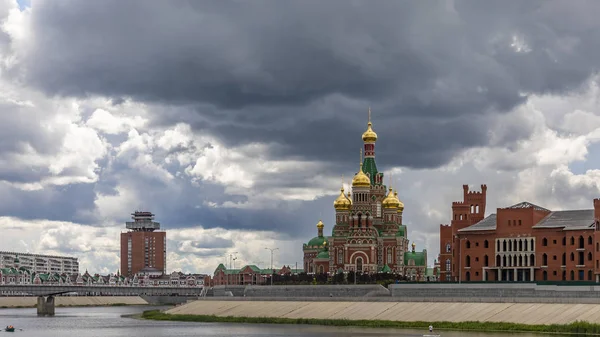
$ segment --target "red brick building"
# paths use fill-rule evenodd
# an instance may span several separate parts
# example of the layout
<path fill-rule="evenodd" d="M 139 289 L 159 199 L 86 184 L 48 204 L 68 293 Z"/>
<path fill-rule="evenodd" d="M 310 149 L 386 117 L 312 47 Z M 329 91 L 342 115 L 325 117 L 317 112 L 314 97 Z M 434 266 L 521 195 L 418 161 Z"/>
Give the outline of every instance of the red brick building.
<path fill-rule="evenodd" d="M 280 275 L 289 275 L 302 273 L 305 270 L 299 269 L 294 269 L 289 266 L 284 266 L 280 269 L 261 269 L 254 265 L 246 265 L 239 269 L 227 269 L 224 264 L 219 264 L 212 276 L 208 275 L 204 277 L 204 286 L 235 285 L 258 285 L 265 284 L 266 280 L 274 273 Z"/>
<path fill-rule="evenodd" d="M 469 186 L 463 185 L 463 202 L 452 202 L 452 219 L 450 225 L 440 225 L 440 253 L 439 257 L 441 281 L 511 281 L 515 282 L 538 281 L 600 281 L 600 240 L 599 236 L 600 199 L 593 199 L 593 209 L 553 211 L 527 202 L 523 202 L 504 208 L 499 208 L 493 213 L 485 217 L 487 185 L 481 185 L 481 191 L 469 191 Z"/>
<path fill-rule="evenodd" d="M 160 228 L 160 223 L 154 221 L 154 215 L 150 212 L 140 212 L 136 211 L 132 215 L 133 222 L 127 222 L 126 227 L 129 231 L 121 233 L 121 273 L 126 276 L 131 277 L 143 269 L 148 267 L 157 269 L 164 274 L 166 273 L 166 233 L 162 231 L 158 231 Z"/>
<path fill-rule="evenodd" d="M 364 155 L 359 164 L 359 169 L 352 180 L 352 193 L 345 193 L 342 186 L 339 196 L 332 202 L 335 209 L 335 219 L 331 231 L 331 236 L 324 236 L 324 223 L 320 220 L 317 225 L 317 236 L 313 238 L 303 245 L 304 269 L 308 274 L 330 274 L 353 271 L 369 273 L 387 272 L 400 274 L 415 280 L 424 280 L 426 276 L 427 262 L 427 250 L 417 251 L 414 242 L 411 246 L 407 237 L 407 227 L 403 223 L 404 204 L 399 200 L 398 195 L 391 187 L 384 184 L 384 173 L 378 171 L 375 159 L 375 145 L 378 135 L 373 131 L 370 116 L 366 129 L 362 136 Z"/>

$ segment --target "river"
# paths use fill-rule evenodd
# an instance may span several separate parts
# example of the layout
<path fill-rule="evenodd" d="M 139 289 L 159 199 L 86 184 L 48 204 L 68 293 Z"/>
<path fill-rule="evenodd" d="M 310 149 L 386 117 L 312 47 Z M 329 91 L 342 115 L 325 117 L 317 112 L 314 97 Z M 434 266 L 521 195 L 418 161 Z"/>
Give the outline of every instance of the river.
<path fill-rule="evenodd" d="M 421 336 L 429 333 L 425 331 L 388 329 L 373 329 L 341 327 L 330 327 L 303 325 L 235 324 L 227 323 L 202 323 L 141 320 L 121 317 L 124 314 L 133 314 L 158 307 L 128 306 L 130 307 L 100 307 L 56 308 L 56 317 L 37 317 L 36 308 L 12 309 L 0 309 L 0 328 L 12 324 L 17 330 L 14 334 L 22 337 L 37 337 L 41 336 L 56 337 L 71 337 L 75 336 L 96 337 L 122 336 L 157 337 L 169 336 L 176 337 L 192 336 L 235 337 L 263 336 L 276 337 L 325 337 L 346 336 L 350 337 L 367 336 Z M 500 337 L 515 336 L 524 337 L 543 336 L 539 334 L 497 334 L 454 332 L 439 331 L 443 337 L 457 337 L 461 336 L 472 337 Z M 9 334 L 2 329 L 2 334 Z"/>

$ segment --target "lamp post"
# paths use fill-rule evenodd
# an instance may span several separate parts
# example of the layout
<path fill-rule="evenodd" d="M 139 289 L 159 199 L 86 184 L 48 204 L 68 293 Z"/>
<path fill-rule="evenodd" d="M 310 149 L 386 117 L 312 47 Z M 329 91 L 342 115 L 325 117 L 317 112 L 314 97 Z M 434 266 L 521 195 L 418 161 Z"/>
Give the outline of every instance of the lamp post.
<path fill-rule="evenodd" d="M 238 254 L 238 252 L 232 252 L 234 253 L 230 253 L 229 256 L 229 269 L 233 268 L 232 267 L 232 256 L 233 258 L 234 254 Z"/>
<path fill-rule="evenodd" d="M 279 250 L 279 248 L 270 248 L 266 247 L 264 248 L 271 251 L 271 272 L 272 270 L 271 279 L 271 287 L 273 284 L 273 273 L 274 275 L 273 266 L 273 254 L 275 250 Z"/>

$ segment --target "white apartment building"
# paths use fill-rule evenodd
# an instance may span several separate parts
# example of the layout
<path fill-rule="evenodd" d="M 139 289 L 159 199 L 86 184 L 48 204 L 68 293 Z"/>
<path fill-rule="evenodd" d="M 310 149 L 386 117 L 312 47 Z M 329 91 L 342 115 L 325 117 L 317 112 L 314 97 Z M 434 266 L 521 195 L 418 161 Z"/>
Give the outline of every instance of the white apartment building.
<path fill-rule="evenodd" d="M 61 273 L 74 274 L 79 273 L 79 263 L 77 258 L 71 257 L 47 255 L 24 253 L 0 251 L 0 268 L 8 268 L 12 267 L 16 268 L 23 267 L 33 272 L 40 273 Z"/>

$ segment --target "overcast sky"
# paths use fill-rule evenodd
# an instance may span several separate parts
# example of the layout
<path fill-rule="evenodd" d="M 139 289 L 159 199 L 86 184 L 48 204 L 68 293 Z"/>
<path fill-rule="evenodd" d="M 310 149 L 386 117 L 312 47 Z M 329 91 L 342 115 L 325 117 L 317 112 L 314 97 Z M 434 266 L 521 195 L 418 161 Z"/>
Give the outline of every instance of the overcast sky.
<path fill-rule="evenodd" d="M 152 210 L 167 231 L 169 271 L 210 272 L 230 253 L 237 252 L 237 264 L 253 263 L 266 268 L 271 261 L 266 247 L 280 247 L 274 256 L 275 265 L 302 263 L 302 243 L 316 235 L 316 223 L 322 218 L 330 234 L 334 212 L 332 204 L 339 191 L 342 174 L 348 182 L 357 169 L 369 105 L 378 139 L 376 150 L 378 169 L 391 176 L 404 204 L 409 239 L 429 251 L 429 264 L 437 257 L 439 225 L 450 221 L 451 202 L 461 200 L 463 184 L 488 186 L 488 213 L 525 200 L 554 210 L 592 208 L 592 198 L 599 197 L 600 121 L 598 74 L 600 63 L 600 1 L 432 1 L 162 1 L 130 0 L 77 1 L 61 0 L 31 1 L 0 0 L 0 223 L 3 250 L 66 254 L 80 258 L 82 271 L 115 272 L 119 265 L 119 233 L 133 210 Z"/>

